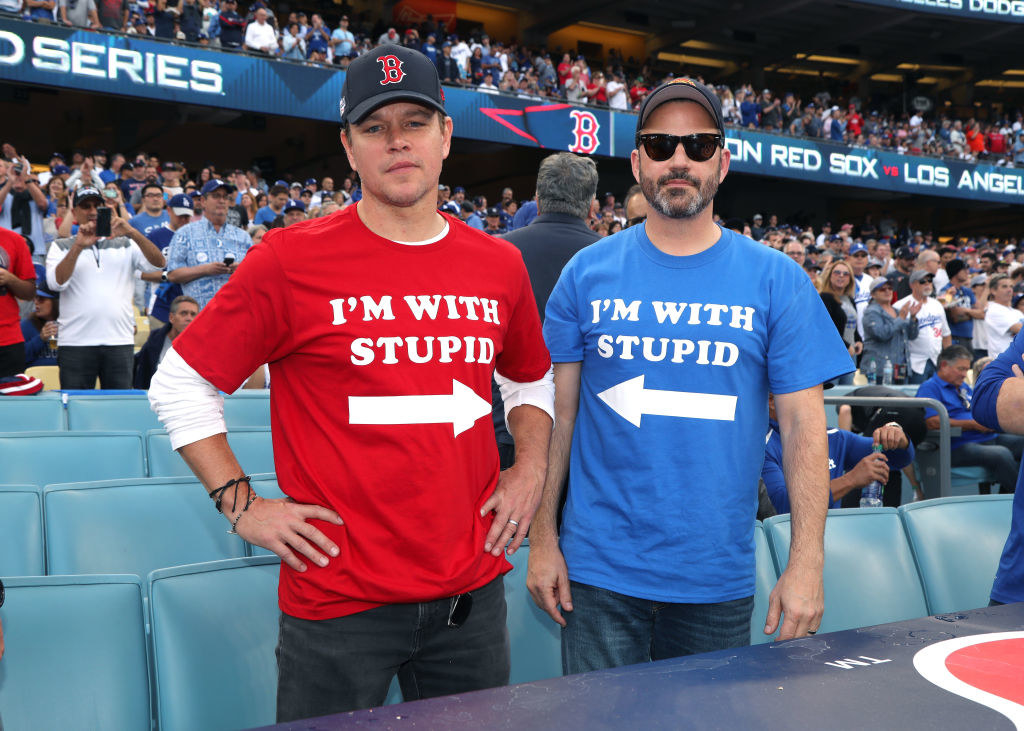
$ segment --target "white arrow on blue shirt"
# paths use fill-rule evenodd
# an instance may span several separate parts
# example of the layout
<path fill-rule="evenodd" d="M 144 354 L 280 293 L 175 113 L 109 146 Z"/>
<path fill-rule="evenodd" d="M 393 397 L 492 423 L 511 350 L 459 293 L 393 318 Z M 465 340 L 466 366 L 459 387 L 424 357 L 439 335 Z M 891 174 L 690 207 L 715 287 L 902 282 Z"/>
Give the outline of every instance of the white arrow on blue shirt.
<path fill-rule="evenodd" d="M 650 389 L 644 389 L 644 374 L 616 385 L 596 395 L 620 416 L 639 428 L 643 414 L 710 420 L 734 421 L 737 396 Z"/>
<path fill-rule="evenodd" d="M 467 386 L 453 379 L 452 395 L 360 396 L 349 396 L 349 424 L 384 425 L 452 423 L 455 437 L 474 426 L 476 421 L 483 416 L 491 414 L 491 402 L 483 399 Z"/>

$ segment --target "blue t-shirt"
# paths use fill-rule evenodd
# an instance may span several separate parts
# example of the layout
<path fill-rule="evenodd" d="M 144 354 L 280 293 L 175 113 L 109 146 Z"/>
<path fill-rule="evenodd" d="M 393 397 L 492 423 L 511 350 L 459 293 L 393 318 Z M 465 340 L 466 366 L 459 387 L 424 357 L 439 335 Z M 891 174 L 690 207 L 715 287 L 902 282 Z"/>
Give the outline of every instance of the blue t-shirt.
<path fill-rule="evenodd" d="M 829 476 L 832 481 L 852 470 L 865 457 L 872 453 L 874 444 L 872 437 L 858 435 L 841 429 L 831 429 L 827 432 L 828 442 Z M 791 509 L 787 486 L 782 465 L 782 444 L 777 422 L 772 421 L 765 448 L 765 460 L 761 475 L 765 483 L 770 500 L 778 513 L 789 513 Z M 890 471 L 902 469 L 914 459 L 913 445 L 908 442 L 908 449 L 884 450 Z M 830 508 L 840 508 L 842 501 L 839 497 L 830 502 Z"/>
<path fill-rule="evenodd" d="M 128 221 L 130 225 L 152 241 L 150 234 L 156 229 L 160 228 L 169 223 L 169 215 L 164 209 L 159 216 L 152 216 L 144 211 L 137 214 Z"/>
<path fill-rule="evenodd" d="M 916 393 L 916 397 L 923 398 L 933 398 L 943 403 L 950 419 L 969 420 L 973 418 L 971 414 L 971 403 L 973 396 L 973 389 L 965 382 L 958 388 L 942 379 L 936 374 L 920 385 Z M 995 434 L 963 429 L 961 436 L 951 438 L 950 443 L 951 450 L 955 450 L 965 444 L 986 442 L 996 438 Z M 938 412 L 931 408 L 925 408 L 925 419 L 936 416 Z"/>
<path fill-rule="evenodd" d="M 1011 528 L 1000 560 L 990 598 L 1005 603 L 1024 601 L 1024 468 L 1023 466 L 1017 482 L 1013 502 Z M 999 393 L 1006 379 L 1013 377 L 1012 366 L 1024 364 L 1024 331 L 1020 331 L 1008 348 L 984 368 L 977 381 L 973 406 L 973 415 L 978 422 L 997 431 L 1003 430 L 999 422 L 996 408 Z"/>
<path fill-rule="evenodd" d="M 571 451 L 568 496 L 560 539 L 571 579 L 643 599 L 687 603 L 717 602 L 750 596 L 754 589 L 754 518 L 768 422 L 768 391 L 781 394 L 812 387 L 853 370 L 851 359 L 816 291 L 800 266 L 785 255 L 725 229 L 713 247 L 692 256 L 671 256 L 654 247 L 640 224 L 604 239 L 578 252 L 564 268 L 547 305 L 543 332 L 554 362 L 582 362 L 580 398 Z"/>
<path fill-rule="evenodd" d="M 253 225 L 270 225 L 279 214 L 267 205 L 258 209 L 253 221 Z"/>
<path fill-rule="evenodd" d="M 750 125 L 759 126 L 760 105 L 753 101 L 743 101 L 740 106 L 741 120 L 742 126 L 749 127 Z"/>
<path fill-rule="evenodd" d="M 180 284 L 168 282 L 162 282 L 155 288 L 148 304 L 148 315 L 164 323 L 168 322 L 170 305 L 176 297 L 182 295 L 183 291 Z M 174 232 L 168 227 L 162 227 L 153 231 L 149 238 L 160 249 L 167 261 L 170 256 L 170 245 Z"/>
<path fill-rule="evenodd" d="M 952 302 L 949 306 L 961 307 L 973 309 L 977 300 L 969 287 L 963 286 L 956 288 L 953 284 L 949 284 L 943 289 L 941 294 L 944 294 L 952 289 L 954 293 L 954 298 Z M 971 317 L 962 322 L 954 322 L 951 318 L 947 318 L 950 331 L 952 337 L 970 339 L 973 337 L 973 325 L 974 321 Z"/>

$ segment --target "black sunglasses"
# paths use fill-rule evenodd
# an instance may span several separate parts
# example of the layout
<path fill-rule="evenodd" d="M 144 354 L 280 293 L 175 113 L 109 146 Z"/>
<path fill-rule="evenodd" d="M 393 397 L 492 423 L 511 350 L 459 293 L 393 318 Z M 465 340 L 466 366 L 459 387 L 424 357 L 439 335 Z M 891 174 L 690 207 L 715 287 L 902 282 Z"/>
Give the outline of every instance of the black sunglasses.
<path fill-rule="evenodd" d="M 709 160 L 715 153 L 718 148 L 724 146 L 724 136 L 716 133 L 699 133 L 683 136 L 672 135 L 659 133 L 645 133 L 637 136 L 637 147 L 642 145 L 648 157 L 654 161 L 661 162 L 669 159 L 674 155 L 678 145 L 682 144 L 687 156 L 694 162 L 703 162 Z"/>

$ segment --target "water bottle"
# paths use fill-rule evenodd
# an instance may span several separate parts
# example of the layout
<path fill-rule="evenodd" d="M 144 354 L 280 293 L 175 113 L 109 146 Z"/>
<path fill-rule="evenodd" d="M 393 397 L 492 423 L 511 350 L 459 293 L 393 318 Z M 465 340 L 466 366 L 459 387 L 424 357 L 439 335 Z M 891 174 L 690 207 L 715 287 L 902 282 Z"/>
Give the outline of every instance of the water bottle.
<path fill-rule="evenodd" d="M 865 374 L 868 385 L 875 385 L 877 382 L 877 361 L 873 358 L 865 364 Z"/>
<path fill-rule="evenodd" d="M 859 507 L 863 508 L 868 507 L 882 507 L 883 503 L 882 498 L 884 485 L 876 480 L 874 480 L 862 488 Z M 873 446 L 873 453 L 878 453 L 882 451 L 882 447 L 879 443 Z"/>
<path fill-rule="evenodd" d="M 889 358 L 886 358 L 884 365 L 883 376 L 883 385 L 890 386 L 893 382 L 893 367 L 891 362 Z"/>

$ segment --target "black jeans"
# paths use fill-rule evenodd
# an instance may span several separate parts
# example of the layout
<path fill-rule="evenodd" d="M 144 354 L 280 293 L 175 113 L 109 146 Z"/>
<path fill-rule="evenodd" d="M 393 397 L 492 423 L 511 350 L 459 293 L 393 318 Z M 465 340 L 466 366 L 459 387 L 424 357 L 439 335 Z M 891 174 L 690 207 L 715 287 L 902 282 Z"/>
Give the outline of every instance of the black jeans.
<path fill-rule="evenodd" d="M 453 599 L 447 598 L 423 603 L 387 605 L 336 619 L 307 620 L 281 614 L 277 650 L 278 669 L 277 722 L 283 722 L 379 706 L 385 700 L 391 680 L 397 673 L 404 700 L 409 701 L 506 685 L 509 679 L 510 663 L 503 580 L 501 576 L 473 592 L 472 612 L 459 629 L 447 626 Z"/>
<path fill-rule="evenodd" d="M 60 345 L 57 354 L 61 389 L 84 390 L 91 390 L 95 388 L 96 379 L 99 378 L 102 389 L 132 389 L 133 353 L 133 345 L 107 346 L 66 346 Z"/>
<path fill-rule="evenodd" d="M 26 367 L 25 352 L 25 345 L 23 341 L 5 346 L 0 346 L 0 377 L 6 377 L 15 375 L 24 372 Z"/>

